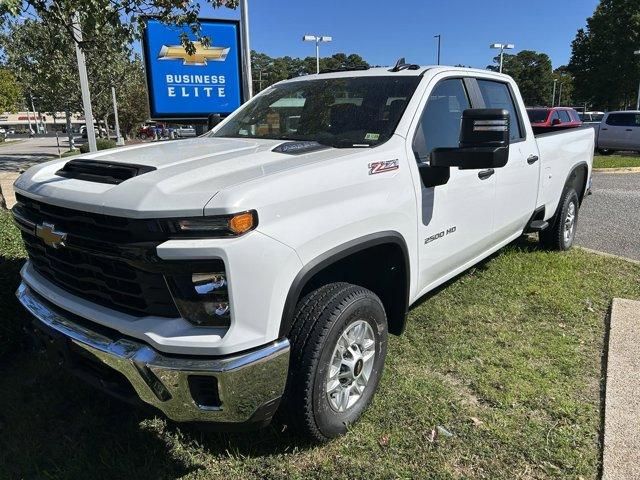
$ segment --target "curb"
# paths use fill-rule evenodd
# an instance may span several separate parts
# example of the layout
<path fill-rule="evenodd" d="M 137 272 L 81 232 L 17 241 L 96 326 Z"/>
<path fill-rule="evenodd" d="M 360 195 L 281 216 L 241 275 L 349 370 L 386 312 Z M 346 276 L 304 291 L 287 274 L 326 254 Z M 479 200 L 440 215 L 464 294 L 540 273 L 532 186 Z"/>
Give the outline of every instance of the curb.
<path fill-rule="evenodd" d="M 584 247 L 576 245 L 574 248 L 590 253 L 595 254 L 602 256 L 616 259 L 628 262 L 636 265 L 640 265 L 640 261 L 626 257 L 621 256 Z"/>
<path fill-rule="evenodd" d="M 637 433 L 640 429 L 640 301 L 629 300 L 614 298 L 611 306 L 610 317 L 608 353 L 606 368 L 606 378 L 604 416 L 604 434 L 602 460 L 602 480 L 610 480 L 640 478 L 640 464 L 638 460 L 638 451 L 640 451 L 640 437 Z"/>
<path fill-rule="evenodd" d="M 622 167 L 618 168 L 593 168 L 592 172 L 599 173 L 640 173 L 640 167 Z"/>

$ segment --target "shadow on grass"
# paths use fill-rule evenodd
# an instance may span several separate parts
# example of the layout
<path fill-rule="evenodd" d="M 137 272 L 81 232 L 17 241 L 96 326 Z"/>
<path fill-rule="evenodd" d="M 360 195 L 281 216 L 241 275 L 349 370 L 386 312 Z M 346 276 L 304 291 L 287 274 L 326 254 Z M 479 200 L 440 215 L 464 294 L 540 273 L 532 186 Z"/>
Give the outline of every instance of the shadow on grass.
<path fill-rule="evenodd" d="M 94 478 L 177 478 L 203 467 L 197 455 L 203 453 L 218 458 L 227 458 L 231 454 L 242 456 L 267 456 L 305 447 L 304 443 L 276 426 L 245 433 L 215 433 L 200 425 L 179 425 L 166 421 L 152 409 L 132 407 L 88 386 L 58 365 L 43 352 L 36 349 L 28 334 L 29 317 L 13 295 L 19 283 L 19 272 L 24 260 L 0 258 L 0 393 L 0 472 L 0 478 L 54 478 L 86 478 L 90 471 Z"/>

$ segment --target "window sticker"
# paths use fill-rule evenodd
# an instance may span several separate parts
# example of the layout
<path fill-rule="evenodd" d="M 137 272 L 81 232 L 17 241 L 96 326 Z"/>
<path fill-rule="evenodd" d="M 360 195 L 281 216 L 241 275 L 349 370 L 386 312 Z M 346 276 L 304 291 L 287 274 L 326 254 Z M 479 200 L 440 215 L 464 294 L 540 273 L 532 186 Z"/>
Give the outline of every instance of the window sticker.
<path fill-rule="evenodd" d="M 372 141 L 376 141 L 379 139 L 380 135 L 379 133 L 366 133 L 365 137 L 363 138 L 366 140 Z"/>

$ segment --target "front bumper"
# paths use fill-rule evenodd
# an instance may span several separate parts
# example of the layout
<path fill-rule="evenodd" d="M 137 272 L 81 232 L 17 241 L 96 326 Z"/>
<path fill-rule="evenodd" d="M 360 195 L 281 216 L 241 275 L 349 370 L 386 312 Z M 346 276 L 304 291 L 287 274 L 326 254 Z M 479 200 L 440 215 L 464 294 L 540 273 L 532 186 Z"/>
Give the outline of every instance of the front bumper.
<path fill-rule="evenodd" d="M 143 401 L 157 408 L 173 421 L 188 422 L 211 422 L 227 424 L 263 424 L 268 422 L 276 411 L 285 387 L 289 363 L 289 342 L 284 338 L 255 350 L 222 357 L 204 357 L 163 354 L 141 342 L 124 337 L 115 332 L 95 325 L 86 326 L 89 322 L 53 305 L 22 283 L 16 293 L 20 302 L 36 319 L 35 325 L 50 347 L 78 373 L 82 372 L 81 376 L 110 393 L 127 400 L 127 390 Z M 123 381 L 129 385 L 120 385 Z"/>

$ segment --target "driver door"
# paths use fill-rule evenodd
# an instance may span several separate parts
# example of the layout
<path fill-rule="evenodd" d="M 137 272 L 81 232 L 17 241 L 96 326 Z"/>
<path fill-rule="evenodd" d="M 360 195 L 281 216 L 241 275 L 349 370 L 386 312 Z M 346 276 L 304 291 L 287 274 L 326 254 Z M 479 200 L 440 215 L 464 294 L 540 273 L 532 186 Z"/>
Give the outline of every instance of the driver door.
<path fill-rule="evenodd" d="M 418 221 L 419 273 L 419 292 L 443 282 L 458 269 L 473 261 L 492 246 L 491 234 L 493 226 L 496 177 L 491 170 L 462 170 L 450 167 L 450 178 L 446 184 L 428 188 L 422 178 L 418 176 L 418 210 L 421 214 Z M 413 152 L 419 162 L 429 162 L 429 158 L 434 149 L 442 147 L 458 147 L 461 129 L 462 112 L 472 107 L 468 90 L 471 85 L 461 78 L 447 78 L 437 82 L 428 95 L 415 131 L 412 147 Z"/>

